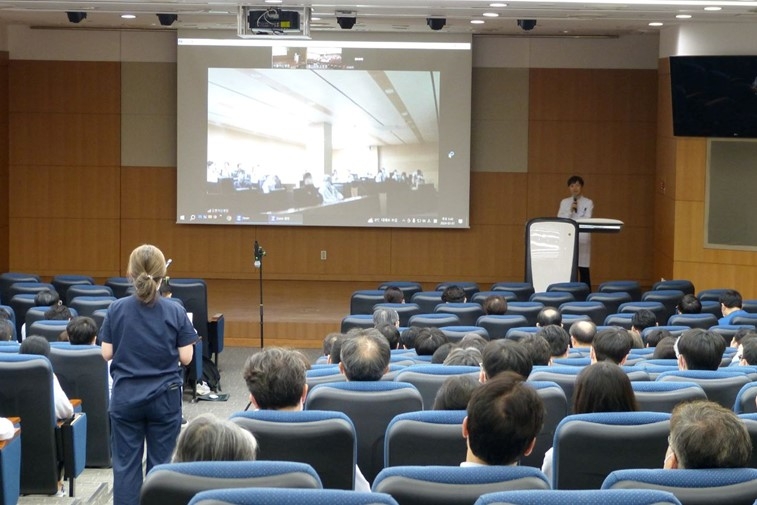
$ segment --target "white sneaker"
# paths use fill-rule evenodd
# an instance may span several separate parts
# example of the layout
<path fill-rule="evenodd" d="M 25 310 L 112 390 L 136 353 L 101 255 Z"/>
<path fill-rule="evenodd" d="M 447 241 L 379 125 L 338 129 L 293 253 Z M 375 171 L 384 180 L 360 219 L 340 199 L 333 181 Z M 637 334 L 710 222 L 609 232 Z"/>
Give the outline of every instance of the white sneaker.
<path fill-rule="evenodd" d="M 198 383 L 196 388 L 198 396 L 199 395 L 205 395 L 210 393 L 210 389 L 204 382 L 202 383 Z"/>

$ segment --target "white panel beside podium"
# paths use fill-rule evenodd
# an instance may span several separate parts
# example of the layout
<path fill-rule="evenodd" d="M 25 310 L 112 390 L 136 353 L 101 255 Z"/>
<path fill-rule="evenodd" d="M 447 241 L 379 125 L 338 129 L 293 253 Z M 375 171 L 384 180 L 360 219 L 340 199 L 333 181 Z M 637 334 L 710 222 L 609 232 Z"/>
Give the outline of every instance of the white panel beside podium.
<path fill-rule="evenodd" d="M 578 225 L 574 220 L 561 218 L 536 218 L 529 221 L 526 226 L 526 281 L 532 284 L 535 292 L 544 292 L 550 284 L 574 280 L 577 275 L 578 247 Z"/>
<path fill-rule="evenodd" d="M 549 285 L 560 282 L 571 282 L 577 280 L 578 258 L 578 233 L 616 233 L 620 231 L 624 223 L 619 220 L 603 218 L 595 218 L 575 220 L 560 218 L 536 218 L 529 221 L 526 226 L 526 281 L 532 284 L 536 293 L 546 291 Z"/>

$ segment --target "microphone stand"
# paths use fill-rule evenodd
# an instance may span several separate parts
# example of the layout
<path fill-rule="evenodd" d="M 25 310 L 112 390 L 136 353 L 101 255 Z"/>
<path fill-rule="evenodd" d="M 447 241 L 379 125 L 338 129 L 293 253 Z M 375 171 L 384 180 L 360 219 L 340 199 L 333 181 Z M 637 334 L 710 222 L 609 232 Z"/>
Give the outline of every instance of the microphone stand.
<path fill-rule="evenodd" d="M 259 244 L 257 239 L 254 244 L 254 266 L 259 272 L 259 309 L 260 331 L 260 345 L 261 351 L 264 347 L 264 313 L 263 290 L 263 258 L 266 254 L 266 252 Z"/>

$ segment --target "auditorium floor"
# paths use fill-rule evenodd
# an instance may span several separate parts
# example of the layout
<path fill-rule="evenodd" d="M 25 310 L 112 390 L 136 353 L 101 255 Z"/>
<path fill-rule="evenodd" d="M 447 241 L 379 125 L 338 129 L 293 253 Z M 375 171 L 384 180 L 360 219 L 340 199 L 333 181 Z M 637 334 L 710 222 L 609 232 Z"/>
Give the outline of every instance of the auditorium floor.
<path fill-rule="evenodd" d="M 224 350 L 219 359 L 222 393 L 229 394 L 228 401 L 199 401 L 195 403 L 191 403 L 191 394 L 187 391 L 184 396 L 183 414 L 189 420 L 203 413 L 211 413 L 223 418 L 228 418 L 232 413 L 244 410 L 248 402 L 248 394 L 242 375 L 242 369 L 247 358 L 259 348 L 229 347 Z M 75 488 L 76 494 L 75 498 L 38 495 L 22 496 L 19 501 L 19 505 L 105 505 L 112 503 L 111 491 L 112 487 L 112 470 L 87 468 L 76 481 Z M 311 349 L 301 349 L 313 363 L 320 354 L 319 351 Z"/>

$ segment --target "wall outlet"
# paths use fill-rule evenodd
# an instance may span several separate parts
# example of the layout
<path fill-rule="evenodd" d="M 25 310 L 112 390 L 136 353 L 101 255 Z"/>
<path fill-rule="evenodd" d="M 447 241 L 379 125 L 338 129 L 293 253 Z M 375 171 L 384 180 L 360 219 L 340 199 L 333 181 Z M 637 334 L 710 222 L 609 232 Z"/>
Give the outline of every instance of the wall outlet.
<path fill-rule="evenodd" d="M 326 260 L 327 258 L 327 252 L 326 250 L 322 250 L 320 253 L 320 259 L 322 260 Z"/>

